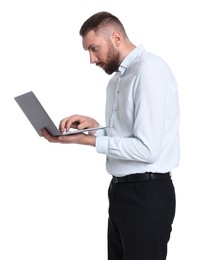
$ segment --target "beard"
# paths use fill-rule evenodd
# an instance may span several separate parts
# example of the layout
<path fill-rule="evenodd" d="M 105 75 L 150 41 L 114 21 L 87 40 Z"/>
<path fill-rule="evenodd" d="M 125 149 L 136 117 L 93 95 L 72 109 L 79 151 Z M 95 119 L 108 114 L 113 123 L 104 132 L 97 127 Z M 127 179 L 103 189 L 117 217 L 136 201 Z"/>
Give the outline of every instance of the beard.
<path fill-rule="evenodd" d="M 106 61 L 103 63 L 103 67 L 102 67 L 105 72 L 109 75 L 113 74 L 112 73 L 117 71 L 119 67 L 120 63 L 119 59 L 120 55 L 119 54 L 116 50 L 112 43 L 109 43 L 108 53 Z"/>

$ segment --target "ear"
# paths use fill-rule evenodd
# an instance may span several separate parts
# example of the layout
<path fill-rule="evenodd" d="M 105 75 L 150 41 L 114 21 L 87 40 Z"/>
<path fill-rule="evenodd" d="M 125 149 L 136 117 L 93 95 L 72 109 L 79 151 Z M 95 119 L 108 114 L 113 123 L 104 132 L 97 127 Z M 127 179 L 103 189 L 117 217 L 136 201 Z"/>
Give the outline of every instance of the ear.
<path fill-rule="evenodd" d="M 116 31 L 117 32 L 113 32 L 112 37 L 113 43 L 116 47 L 120 47 L 119 46 L 121 43 L 121 33 Z"/>

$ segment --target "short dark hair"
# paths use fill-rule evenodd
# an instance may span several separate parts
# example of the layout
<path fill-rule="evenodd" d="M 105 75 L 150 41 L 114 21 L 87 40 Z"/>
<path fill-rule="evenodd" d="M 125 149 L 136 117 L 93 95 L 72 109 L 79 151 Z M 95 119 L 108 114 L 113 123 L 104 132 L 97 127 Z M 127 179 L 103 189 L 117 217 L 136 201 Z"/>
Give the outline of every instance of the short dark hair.
<path fill-rule="evenodd" d="M 102 26 L 105 27 L 108 25 L 113 25 L 117 27 L 123 34 L 125 37 L 126 35 L 126 33 L 123 25 L 119 19 L 115 16 L 108 12 L 102 11 L 104 12 L 99 12 L 93 15 L 86 20 L 81 27 L 79 33 L 83 38 L 89 31 L 94 30 L 95 32 L 99 30 Z"/>

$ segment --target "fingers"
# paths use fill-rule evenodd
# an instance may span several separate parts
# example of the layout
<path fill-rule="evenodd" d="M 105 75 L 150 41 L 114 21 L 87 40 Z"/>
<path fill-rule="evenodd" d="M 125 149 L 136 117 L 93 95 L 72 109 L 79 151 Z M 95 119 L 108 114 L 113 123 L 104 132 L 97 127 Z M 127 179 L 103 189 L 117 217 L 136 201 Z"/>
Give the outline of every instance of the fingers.
<path fill-rule="evenodd" d="M 93 119 L 92 118 L 80 115 L 74 115 L 67 117 L 62 120 L 61 121 L 59 126 L 60 132 L 69 131 L 70 128 L 76 128 L 80 130 L 83 129 L 91 127 L 95 127 L 94 123 L 96 123 L 97 122 Z"/>
<path fill-rule="evenodd" d="M 78 142 L 80 138 L 80 136 L 82 136 L 85 134 L 80 134 L 64 136 L 65 135 L 61 136 L 63 135 L 57 136 L 53 136 L 44 128 L 45 129 L 41 129 L 41 135 L 50 142 L 57 143 L 67 143 L 69 144 L 74 143 L 78 143 Z"/>
<path fill-rule="evenodd" d="M 69 131 L 70 128 L 77 128 L 79 123 L 78 118 L 79 120 L 79 116 L 77 115 L 74 115 L 67 117 L 62 120 L 61 121 L 59 127 L 59 128 L 61 132 L 68 131 Z"/>
<path fill-rule="evenodd" d="M 45 129 L 41 129 L 41 135 L 50 142 L 58 143 L 59 141 L 58 142 L 58 137 L 50 135 L 50 133 Z"/>
<path fill-rule="evenodd" d="M 81 122 L 78 126 L 78 129 L 82 130 L 83 129 L 91 127 L 91 122 L 85 121 Z"/>

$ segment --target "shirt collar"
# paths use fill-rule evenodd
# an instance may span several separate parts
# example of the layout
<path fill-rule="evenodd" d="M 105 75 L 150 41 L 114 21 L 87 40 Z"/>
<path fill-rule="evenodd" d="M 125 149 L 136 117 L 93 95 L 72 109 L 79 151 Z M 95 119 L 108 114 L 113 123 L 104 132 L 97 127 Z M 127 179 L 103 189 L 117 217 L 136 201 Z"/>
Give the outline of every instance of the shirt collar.
<path fill-rule="evenodd" d="M 144 49 L 143 45 L 140 45 L 138 46 L 129 53 L 122 62 L 119 67 L 118 70 L 121 74 L 122 75 L 124 74 L 128 66 L 135 60 L 137 56 L 141 54 L 144 50 Z"/>

